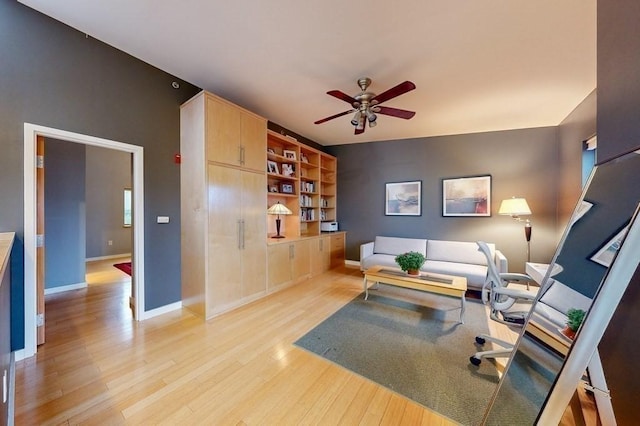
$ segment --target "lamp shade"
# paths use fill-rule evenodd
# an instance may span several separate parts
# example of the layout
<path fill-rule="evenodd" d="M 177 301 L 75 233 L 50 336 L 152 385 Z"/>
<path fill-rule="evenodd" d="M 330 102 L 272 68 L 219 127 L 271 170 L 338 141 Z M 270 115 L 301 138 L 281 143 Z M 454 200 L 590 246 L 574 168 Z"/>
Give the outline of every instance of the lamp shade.
<path fill-rule="evenodd" d="M 267 213 L 273 215 L 291 215 L 292 213 L 293 212 L 284 205 L 279 202 L 278 202 L 274 204 L 268 209 Z"/>
<path fill-rule="evenodd" d="M 516 217 L 524 215 L 531 215 L 531 211 L 526 200 L 527 199 L 514 197 L 512 198 L 503 200 L 501 203 L 498 214 L 503 215 L 509 215 L 513 217 Z"/>

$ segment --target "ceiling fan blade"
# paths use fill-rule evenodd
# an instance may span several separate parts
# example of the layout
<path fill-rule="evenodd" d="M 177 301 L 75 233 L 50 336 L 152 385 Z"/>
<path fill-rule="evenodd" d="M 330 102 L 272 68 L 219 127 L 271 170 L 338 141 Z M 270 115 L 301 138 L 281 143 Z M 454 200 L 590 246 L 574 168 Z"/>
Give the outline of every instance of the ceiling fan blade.
<path fill-rule="evenodd" d="M 327 117 L 322 119 L 314 122 L 314 124 L 321 124 L 330 120 L 346 115 L 355 111 L 354 109 L 346 111 Z"/>
<path fill-rule="evenodd" d="M 396 97 L 412 90 L 416 88 L 415 84 L 409 81 L 406 81 L 372 98 L 371 101 L 377 101 L 377 104 L 379 104 Z"/>
<path fill-rule="evenodd" d="M 416 113 L 413 111 L 411 111 L 395 108 L 380 106 L 376 106 L 377 113 L 396 117 L 406 119 L 410 119 L 415 116 Z"/>
<path fill-rule="evenodd" d="M 352 105 L 357 102 L 357 100 L 341 91 L 337 90 L 332 90 L 327 92 L 328 95 L 335 97 L 348 103 Z"/>
<path fill-rule="evenodd" d="M 362 126 L 362 128 L 359 128 L 357 125 L 355 128 L 354 134 L 356 135 L 364 133 L 365 129 L 366 126 Z"/>

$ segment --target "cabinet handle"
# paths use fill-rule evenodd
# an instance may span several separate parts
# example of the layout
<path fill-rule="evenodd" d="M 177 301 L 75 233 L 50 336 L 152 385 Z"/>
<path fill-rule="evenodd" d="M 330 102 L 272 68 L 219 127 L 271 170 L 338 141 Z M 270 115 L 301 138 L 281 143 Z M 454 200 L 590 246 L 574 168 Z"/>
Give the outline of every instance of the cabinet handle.
<path fill-rule="evenodd" d="M 240 146 L 239 149 L 240 156 L 239 160 L 241 165 L 244 165 L 245 163 L 245 150 L 244 146 Z"/>
<path fill-rule="evenodd" d="M 289 259 L 293 259 L 295 255 L 294 248 L 293 244 L 292 246 L 291 244 L 289 247 Z"/>
<path fill-rule="evenodd" d="M 242 235 L 241 242 L 241 249 L 244 250 L 245 248 L 245 222 L 243 218 L 241 221 L 241 237 Z"/>
<path fill-rule="evenodd" d="M 241 221 L 239 218 L 237 221 L 237 233 L 238 231 L 237 237 L 238 249 L 241 250 L 242 248 L 242 226 Z"/>
<path fill-rule="evenodd" d="M 319 240 L 320 244 L 320 250 L 322 253 L 323 249 L 323 240 L 321 239 Z"/>

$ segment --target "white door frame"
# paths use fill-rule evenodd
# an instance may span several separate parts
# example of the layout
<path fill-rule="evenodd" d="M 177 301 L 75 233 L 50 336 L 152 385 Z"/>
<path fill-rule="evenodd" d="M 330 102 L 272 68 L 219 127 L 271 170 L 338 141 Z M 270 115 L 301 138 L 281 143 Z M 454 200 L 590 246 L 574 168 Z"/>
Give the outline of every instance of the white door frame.
<path fill-rule="evenodd" d="M 131 153 L 133 158 L 133 240 L 133 264 L 132 285 L 135 297 L 134 317 L 139 321 L 144 319 L 144 211 L 143 147 L 42 126 L 24 123 L 24 317 L 25 327 L 24 332 L 25 348 L 16 354 L 18 360 L 33 356 L 37 352 L 36 299 L 36 164 L 36 137 L 40 136 Z"/>

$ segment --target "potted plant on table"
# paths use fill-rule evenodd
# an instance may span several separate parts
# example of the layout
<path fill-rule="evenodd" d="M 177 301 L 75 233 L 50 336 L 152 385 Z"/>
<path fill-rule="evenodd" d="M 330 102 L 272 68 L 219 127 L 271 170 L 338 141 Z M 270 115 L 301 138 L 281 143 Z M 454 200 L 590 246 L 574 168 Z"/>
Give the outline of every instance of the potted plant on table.
<path fill-rule="evenodd" d="M 562 332 L 564 335 L 573 340 L 577 331 L 581 324 L 584 319 L 586 313 L 583 309 L 570 308 L 567 312 L 567 320 L 566 325 Z"/>
<path fill-rule="evenodd" d="M 395 261 L 403 271 L 406 271 L 408 275 L 418 276 L 421 267 L 422 267 L 426 260 L 425 256 L 421 253 L 413 251 L 410 251 L 396 256 Z"/>

